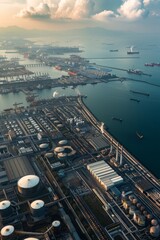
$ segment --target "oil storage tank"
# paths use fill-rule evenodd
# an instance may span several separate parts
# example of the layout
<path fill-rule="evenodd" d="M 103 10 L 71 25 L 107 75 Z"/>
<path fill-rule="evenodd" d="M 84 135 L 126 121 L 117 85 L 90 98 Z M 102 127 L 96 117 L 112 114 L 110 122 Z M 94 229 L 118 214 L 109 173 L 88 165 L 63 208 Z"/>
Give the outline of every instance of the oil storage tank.
<path fill-rule="evenodd" d="M 10 225 L 8 225 L 4 227 L 1 229 L 1 239 L 4 240 L 14 240 L 15 238 L 15 231 L 14 226 Z"/>
<path fill-rule="evenodd" d="M 26 238 L 23 240 L 40 240 L 38 238 L 30 237 Z"/>
<path fill-rule="evenodd" d="M 29 197 L 34 195 L 38 192 L 40 185 L 40 180 L 38 176 L 34 175 L 27 175 L 19 179 L 18 184 L 17 182 L 18 188 L 18 192 L 22 195 L 26 197 Z"/>
<path fill-rule="evenodd" d="M 30 206 L 31 212 L 34 218 L 35 217 L 37 218 L 45 216 L 45 206 L 44 201 L 40 200 L 36 200 L 32 202 Z"/>
<path fill-rule="evenodd" d="M 61 222 L 58 220 L 56 220 L 52 222 L 52 224 L 54 231 L 55 234 L 59 234 L 60 232 L 61 226 Z"/>
<path fill-rule="evenodd" d="M 12 210 L 11 203 L 9 200 L 4 200 L 0 202 L 0 213 L 3 219 L 4 218 L 5 218 L 11 215 L 12 214 Z"/>

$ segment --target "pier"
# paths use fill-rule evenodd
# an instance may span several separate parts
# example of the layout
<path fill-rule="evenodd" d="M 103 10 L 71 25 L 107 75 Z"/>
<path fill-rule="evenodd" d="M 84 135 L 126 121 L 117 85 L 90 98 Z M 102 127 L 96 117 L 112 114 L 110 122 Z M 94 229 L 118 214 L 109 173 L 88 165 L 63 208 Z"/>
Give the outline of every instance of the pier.
<path fill-rule="evenodd" d="M 114 67 L 109 66 L 97 65 L 98 66 L 102 68 L 108 68 L 122 71 L 128 72 L 130 70 L 122 68 Z M 149 76 L 153 76 L 150 74 L 146 74 L 148 73 L 141 72 L 141 75 Z M 137 75 L 139 75 L 138 73 Z M 136 73 L 135 72 L 135 74 L 136 74 Z"/>

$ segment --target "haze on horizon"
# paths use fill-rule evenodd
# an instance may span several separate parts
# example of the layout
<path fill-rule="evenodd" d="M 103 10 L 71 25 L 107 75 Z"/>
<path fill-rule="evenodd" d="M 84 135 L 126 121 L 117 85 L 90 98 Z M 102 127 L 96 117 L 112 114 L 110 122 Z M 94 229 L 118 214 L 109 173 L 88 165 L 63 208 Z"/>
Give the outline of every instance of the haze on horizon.
<path fill-rule="evenodd" d="M 58 30 L 70 29 L 88 27 L 103 27 L 107 29 L 138 32 L 152 32 L 159 33 L 160 15 L 160 0 L 0 0 L 0 27 L 17 26 L 29 29 Z"/>

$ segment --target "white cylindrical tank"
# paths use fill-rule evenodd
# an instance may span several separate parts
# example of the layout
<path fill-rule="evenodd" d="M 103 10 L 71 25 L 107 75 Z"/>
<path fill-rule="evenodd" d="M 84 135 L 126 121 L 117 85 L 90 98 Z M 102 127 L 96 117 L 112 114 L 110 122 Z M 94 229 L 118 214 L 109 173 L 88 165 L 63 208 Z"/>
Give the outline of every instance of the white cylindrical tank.
<path fill-rule="evenodd" d="M 48 148 L 49 146 L 49 144 L 47 143 L 43 143 L 39 145 L 39 148 L 42 150 L 44 150 Z"/>
<path fill-rule="evenodd" d="M 59 153 L 58 153 L 57 157 L 58 155 L 58 159 L 62 160 L 66 159 L 67 155 L 67 153 L 63 152 Z"/>
<path fill-rule="evenodd" d="M 40 200 L 36 200 L 32 202 L 30 206 L 31 208 L 31 212 L 34 217 L 41 217 L 45 215 L 45 206 L 44 201 Z"/>
<path fill-rule="evenodd" d="M 52 222 L 52 225 L 54 229 L 54 233 L 56 234 L 60 232 L 61 226 L 61 222 L 58 220 L 56 220 Z"/>
<path fill-rule="evenodd" d="M 9 200 L 3 200 L 5 201 L 1 201 L 0 204 L 0 213 L 3 219 L 4 218 L 10 216 L 12 214 L 12 210 L 11 203 Z"/>
<path fill-rule="evenodd" d="M 158 222 L 156 219 L 152 219 L 151 222 L 152 225 L 155 226 L 159 223 Z"/>
<path fill-rule="evenodd" d="M 152 237 L 156 237 L 156 238 L 160 236 L 160 226 L 158 225 L 156 226 L 154 226 L 150 227 L 150 234 Z"/>
<path fill-rule="evenodd" d="M 55 119 L 54 124 L 60 124 L 60 123 L 57 119 L 56 121 Z"/>
<path fill-rule="evenodd" d="M 38 240 L 38 238 L 30 237 L 28 238 L 23 239 L 25 240 Z"/>
<path fill-rule="evenodd" d="M 19 193 L 27 197 L 27 196 L 31 196 L 36 194 L 39 188 L 40 182 L 40 180 L 38 176 L 34 175 L 27 175 L 23 177 L 18 181 L 17 186 L 18 184 L 18 189 Z"/>
<path fill-rule="evenodd" d="M 16 239 L 15 238 L 14 230 L 15 232 L 14 226 L 10 225 L 8 225 L 4 227 L 1 229 L 1 236 L 2 240 L 7 240 L 5 239 L 10 240 Z"/>
<path fill-rule="evenodd" d="M 49 152 L 45 154 L 45 157 L 49 159 L 53 157 L 54 156 L 52 152 Z"/>
<path fill-rule="evenodd" d="M 55 154 L 57 154 L 63 152 L 64 152 L 65 149 L 62 147 L 56 147 L 54 150 Z"/>
<path fill-rule="evenodd" d="M 63 145 L 62 146 L 67 144 L 69 142 L 66 140 L 62 140 L 58 142 L 59 145 Z"/>
<path fill-rule="evenodd" d="M 63 124 L 58 124 L 57 126 L 58 128 L 62 128 L 63 126 Z"/>

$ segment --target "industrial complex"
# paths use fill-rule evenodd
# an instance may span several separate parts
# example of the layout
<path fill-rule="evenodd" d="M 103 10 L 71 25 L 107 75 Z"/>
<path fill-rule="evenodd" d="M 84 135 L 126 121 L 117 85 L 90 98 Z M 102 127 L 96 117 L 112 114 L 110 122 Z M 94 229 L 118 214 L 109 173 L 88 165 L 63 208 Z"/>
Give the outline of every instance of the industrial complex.
<path fill-rule="evenodd" d="M 16 106 L 16 108 L 1 112 L 0 153 L 0 215 L 1 239 L 9 240 L 20 239 L 54 239 L 59 240 L 63 239 L 70 240 L 89 239 L 124 240 L 128 239 L 139 240 L 158 240 L 160 236 L 160 186 L 158 180 L 143 166 L 115 139 L 105 129 L 104 124 L 98 121 L 87 108 L 84 103 L 84 96 L 72 97 L 63 97 L 38 100 L 34 106 L 26 107 Z"/>
<path fill-rule="evenodd" d="M 78 55 L 81 51 L 78 47 L 57 47 L 49 45 L 37 45 L 26 40 L 18 46 L 9 41 L 1 44 L 2 48 L 10 47 L 10 43 L 17 53 L 25 58 L 29 63 L 23 63 L 16 57 L 8 59 L 5 55 L 0 57 L 0 94 L 14 93 L 22 91 L 26 96 L 27 107 L 19 102 L 13 103 L 13 107 L 5 109 L 0 113 L 0 239 L 5 240 L 85 240 L 160 240 L 160 185 L 158 179 L 133 156 L 105 129 L 104 123 L 98 121 L 86 106 L 85 101 L 86 96 L 59 96 L 55 90 L 51 99 L 37 99 L 37 95 L 31 91 L 45 88 L 75 86 L 79 85 L 92 84 L 117 80 L 124 81 L 109 72 L 111 71 L 103 66 L 97 65 Z M 36 73 L 31 70 L 39 66 L 53 68 L 64 73 L 60 78 L 53 78 L 47 73 Z M 146 93 L 131 91 L 133 93 L 146 95 Z M 112 119 L 122 122 L 120 118 L 113 117 Z M 72 54 L 66 57 L 59 57 L 63 54 Z M 142 134 L 137 133 L 139 139 L 143 138 Z M 132 101 L 140 101 L 132 98 Z"/>

